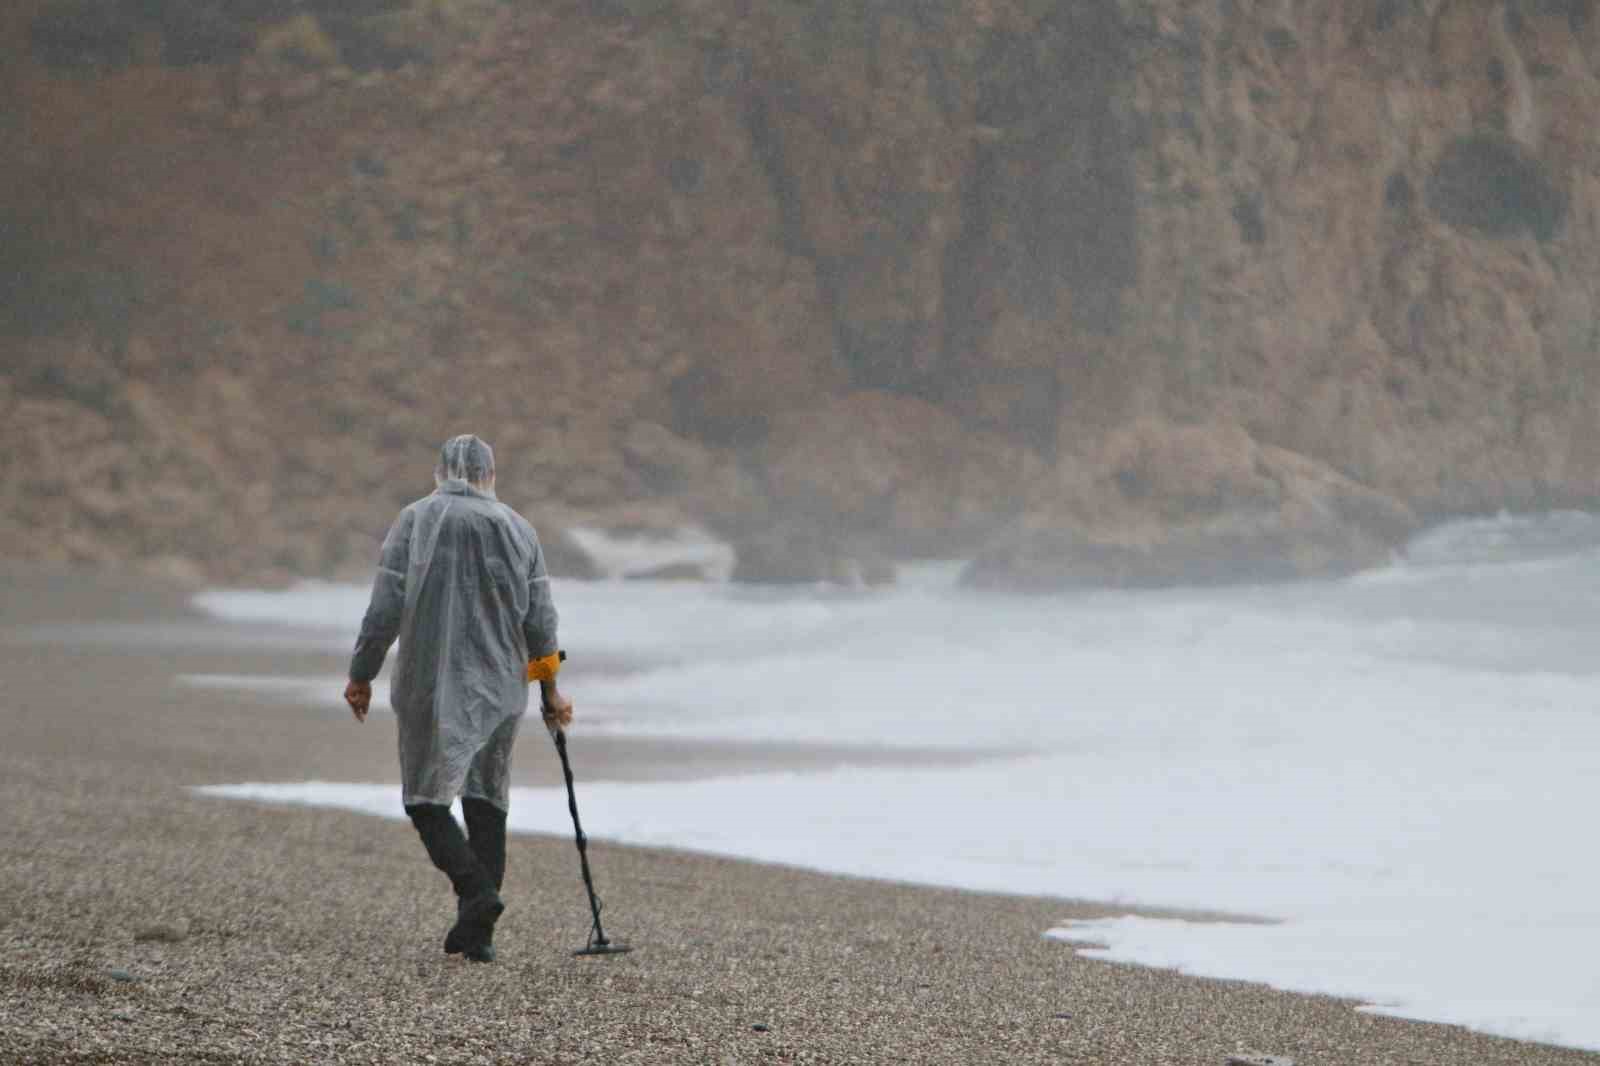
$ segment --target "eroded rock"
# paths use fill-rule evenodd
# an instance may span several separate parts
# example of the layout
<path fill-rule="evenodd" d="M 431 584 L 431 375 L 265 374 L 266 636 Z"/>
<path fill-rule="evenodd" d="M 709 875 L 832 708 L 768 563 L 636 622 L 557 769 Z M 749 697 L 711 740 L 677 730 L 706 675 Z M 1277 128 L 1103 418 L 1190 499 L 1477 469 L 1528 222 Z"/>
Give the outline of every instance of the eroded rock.
<path fill-rule="evenodd" d="M 1187 551 L 1212 572 L 1310 572 L 1354 564 L 1397 499 L 1430 514 L 1600 501 L 1600 388 L 1593 369 L 1600 185 L 1593 177 L 1599 23 L 1570 4 L 1338 5 L 1171 4 L 797 5 L 676 4 L 633 19 L 616 8 L 461 1 L 30 0 L 8 32 L 22 85 L 0 127 L 21 148 L 0 225 L 9 234 L 0 305 L 12 400 L 0 436 L 0 547 L 12 555 L 92 559 L 183 557 L 215 580 L 367 568 L 394 509 L 426 490 L 432 453 L 466 386 L 503 460 L 506 498 L 599 511 L 662 502 L 738 541 L 807 520 L 889 552 L 971 551 L 1008 526 L 1078 538 L 1059 550 L 1148 581 Z M 1162 426 L 1221 413 L 1252 433 L 1166 443 L 1121 432 L 1137 413 Z M 109 440 L 124 459 L 84 473 L 71 463 Z M 1322 485 L 1330 470 L 1377 496 Z"/>
<path fill-rule="evenodd" d="M 768 487 L 780 513 L 798 515 L 820 525 L 846 530 L 907 555 L 932 554 L 975 543 L 1019 511 L 1026 483 L 1044 467 L 1038 457 L 998 433 L 971 429 L 949 412 L 925 401 L 890 393 L 869 391 L 850 394 L 825 405 L 777 418 L 765 452 Z"/>
<path fill-rule="evenodd" d="M 1479 134 L 1451 141 L 1435 164 L 1426 187 L 1428 205 L 1435 215 L 1448 224 L 1494 237 L 1509 237 L 1525 231 L 1543 242 L 1552 239 L 1563 226 L 1568 206 L 1567 196 L 1559 189 L 1545 165 L 1507 138 L 1488 134 Z"/>
<path fill-rule="evenodd" d="M 1259 444 L 1236 426 L 1225 424 L 1173 426 L 1145 420 L 1113 439 L 1100 469 L 1059 480 L 1036 499 L 1020 523 L 972 561 L 962 579 L 969 585 L 1018 591 L 1047 591 L 1085 587 L 1135 587 L 1281 580 L 1342 575 L 1383 562 L 1419 526 L 1415 515 L 1403 504 L 1359 484 L 1321 464 L 1285 449 Z"/>
<path fill-rule="evenodd" d="M 540 546 L 544 554 L 547 568 L 552 577 L 559 579 L 594 580 L 603 576 L 594 560 L 566 530 L 560 527 L 545 526 L 538 529 Z"/>
<path fill-rule="evenodd" d="M 845 537 L 812 524 L 798 523 L 780 526 L 745 538 L 735 544 L 736 561 L 730 579 L 738 583 L 759 584 L 833 584 L 854 587 L 889 585 L 895 582 L 895 568 L 891 561 L 869 548 L 853 544 Z"/>

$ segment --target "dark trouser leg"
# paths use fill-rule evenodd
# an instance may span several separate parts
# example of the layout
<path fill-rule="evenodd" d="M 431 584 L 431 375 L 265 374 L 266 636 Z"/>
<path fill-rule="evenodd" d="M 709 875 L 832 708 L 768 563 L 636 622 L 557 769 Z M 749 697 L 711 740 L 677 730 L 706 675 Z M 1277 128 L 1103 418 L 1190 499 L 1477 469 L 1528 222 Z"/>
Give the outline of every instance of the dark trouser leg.
<path fill-rule="evenodd" d="M 470 846 L 485 873 L 498 891 L 503 885 L 506 860 L 506 813 L 487 801 L 471 797 L 463 797 L 462 804 Z"/>
<path fill-rule="evenodd" d="M 432 862 L 448 877 L 460 901 L 457 922 L 445 940 L 445 951 L 452 953 L 466 953 L 468 957 L 485 961 L 493 956 L 490 944 L 493 927 L 503 909 L 492 878 L 478 858 L 447 806 L 418 803 L 405 808 L 419 834 Z"/>

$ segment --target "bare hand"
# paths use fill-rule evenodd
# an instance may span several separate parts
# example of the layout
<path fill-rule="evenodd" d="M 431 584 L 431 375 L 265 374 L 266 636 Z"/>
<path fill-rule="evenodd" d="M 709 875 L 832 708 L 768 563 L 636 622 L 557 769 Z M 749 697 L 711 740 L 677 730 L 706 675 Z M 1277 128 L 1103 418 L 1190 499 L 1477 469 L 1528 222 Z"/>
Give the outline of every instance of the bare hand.
<path fill-rule="evenodd" d="M 371 698 L 371 686 L 369 682 L 360 682 L 352 680 L 348 683 L 344 693 L 344 697 L 358 723 L 364 723 L 368 714 Z"/>
<path fill-rule="evenodd" d="M 559 729 L 563 730 L 571 724 L 573 717 L 573 703 L 557 691 L 551 691 L 544 694 L 542 702 L 542 715 L 547 728 L 553 730 Z"/>

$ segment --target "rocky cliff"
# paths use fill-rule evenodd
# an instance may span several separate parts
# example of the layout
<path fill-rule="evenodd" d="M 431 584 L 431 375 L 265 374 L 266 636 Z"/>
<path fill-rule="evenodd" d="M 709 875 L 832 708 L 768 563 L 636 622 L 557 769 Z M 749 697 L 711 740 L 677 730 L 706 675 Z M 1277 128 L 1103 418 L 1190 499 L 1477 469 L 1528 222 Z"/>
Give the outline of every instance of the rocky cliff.
<path fill-rule="evenodd" d="M 768 549 L 794 533 L 850 554 L 975 554 L 974 580 L 1026 586 L 1336 572 L 1379 558 L 1421 520 L 1461 512 L 1590 503 L 1600 496 L 1596 291 L 1600 278 L 1600 15 L 1587 0 L 1308 0 L 1084 0 L 1078 3 L 657 0 L 551 3 L 452 0 L 21 0 L 0 13 L 0 145 L 0 555 L 161 566 L 228 578 L 361 572 L 396 505 L 427 490 L 433 450 L 451 432 L 478 431 L 501 455 L 501 495 L 540 522 L 668 523 L 686 517 Z"/>

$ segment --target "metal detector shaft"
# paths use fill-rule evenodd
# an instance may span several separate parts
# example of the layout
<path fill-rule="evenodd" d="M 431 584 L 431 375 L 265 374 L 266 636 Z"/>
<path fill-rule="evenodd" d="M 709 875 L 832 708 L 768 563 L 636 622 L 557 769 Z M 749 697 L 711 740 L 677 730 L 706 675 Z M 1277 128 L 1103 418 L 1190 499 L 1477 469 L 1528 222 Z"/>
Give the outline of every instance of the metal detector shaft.
<path fill-rule="evenodd" d="M 576 802 L 573 775 L 568 754 L 564 729 L 552 728 L 551 733 L 561 760 L 569 804 L 569 809 L 574 826 L 576 846 L 580 856 L 581 872 L 591 905 L 593 928 L 588 946 L 574 954 L 605 954 L 629 950 L 621 945 L 612 945 L 605 936 L 601 922 L 601 904 L 595 890 L 586 852 L 587 840 L 582 827 Z"/>

